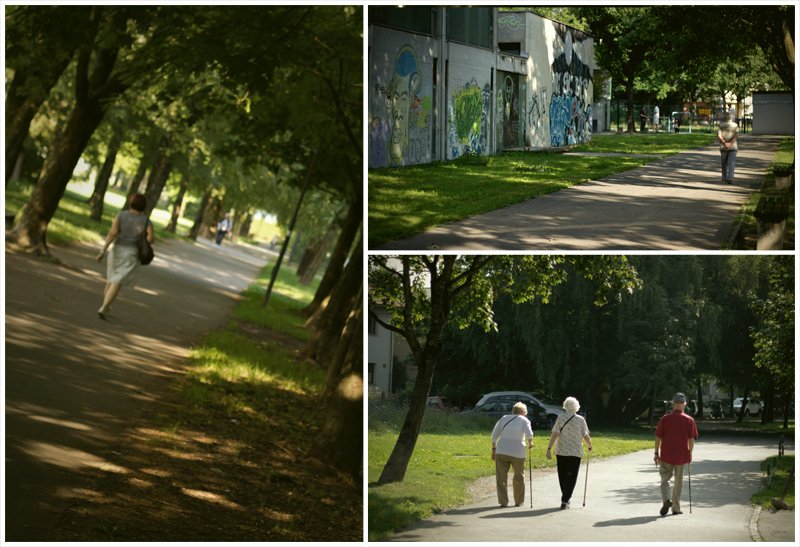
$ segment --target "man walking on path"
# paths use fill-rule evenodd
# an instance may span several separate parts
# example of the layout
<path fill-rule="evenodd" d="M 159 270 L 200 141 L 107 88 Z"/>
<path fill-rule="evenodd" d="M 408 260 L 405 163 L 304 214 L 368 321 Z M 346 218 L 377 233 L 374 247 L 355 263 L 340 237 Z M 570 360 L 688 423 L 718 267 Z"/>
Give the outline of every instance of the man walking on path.
<path fill-rule="evenodd" d="M 665 516 L 671 507 L 673 515 L 682 514 L 680 507 L 680 498 L 682 490 L 683 473 L 686 465 L 692 461 L 692 453 L 694 446 L 694 440 L 698 435 L 696 425 L 693 418 L 684 413 L 686 398 L 684 394 L 678 392 L 672 399 L 673 412 L 665 415 L 661 418 L 655 432 L 655 463 L 660 466 L 662 507 L 660 511 L 661 516 Z M 674 473 L 675 479 L 671 497 L 669 482 Z M 658 453 L 661 446 L 661 454 Z"/>

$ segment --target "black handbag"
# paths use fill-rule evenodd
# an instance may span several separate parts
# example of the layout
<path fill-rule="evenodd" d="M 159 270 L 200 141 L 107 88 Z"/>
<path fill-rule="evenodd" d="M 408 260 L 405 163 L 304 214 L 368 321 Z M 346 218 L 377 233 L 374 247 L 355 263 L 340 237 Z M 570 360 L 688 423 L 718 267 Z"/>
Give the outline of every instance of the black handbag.
<path fill-rule="evenodd" d="M 154 258 L 154 252 L 152 247 L 147 240 L 147 225 L 151 223 L 148 219 L 144 230 L 140 236 L 137 243 L 139 260 L 142 265 L 149 265 Z"/>

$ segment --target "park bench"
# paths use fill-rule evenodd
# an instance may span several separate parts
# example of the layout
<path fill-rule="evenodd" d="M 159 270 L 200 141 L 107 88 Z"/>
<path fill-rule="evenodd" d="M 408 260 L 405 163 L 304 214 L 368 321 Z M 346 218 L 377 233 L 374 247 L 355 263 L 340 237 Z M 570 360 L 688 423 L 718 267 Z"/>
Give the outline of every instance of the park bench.
<path fill-rule="evenodd" d="M 786 224 L 786 219 L 788 218 L 790 205 L 790 197 L 765 197 L 760 199 L 753 214 L 757 221 L 757 250 L 782 250 Z"/>

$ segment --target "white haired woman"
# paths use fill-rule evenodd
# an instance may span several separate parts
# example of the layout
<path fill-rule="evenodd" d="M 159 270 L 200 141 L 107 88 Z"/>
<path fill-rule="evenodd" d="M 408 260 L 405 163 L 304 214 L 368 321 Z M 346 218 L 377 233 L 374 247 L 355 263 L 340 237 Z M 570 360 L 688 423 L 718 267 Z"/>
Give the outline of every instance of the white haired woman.
<path fill-rule="evenodd" d="M 515 505 L 520 506 L 524 503 L 525 495 L 525 483 L 524 472 L 526 455 L 525 444 L 526 438 L 528 450 L 532 447 L 533 432 L 530 421 L 525 417 L 527 413 L 527 407 L 524 403 L 518 402 L 512 407 L 512 414 L 504 416 L 496 423 L 492 433 L 492 457 L 496 465 L 496 481 L 498 501 L 502 507 L 508 507 L 508 496 L 507 483 L 509 467 L 514 466 L 513 489 Z"/>
<path fill-rule="evenodd" d="M 573 397 L 567 397 L 562 405 L 566 412 L 558 417 L 552 430 L 546 454 L 547 459 L 552 459 L 551 451 L 554 444 L 556 453 L 559 484 L 562 492 L 561 501 L 561 509 L 569 508 L 571 497 L 575 487 L 583 453 L 583 446 L 582 441 L 587 444 L 588 450 L 592 450 L 592 443 L 585 419 L 576 413 L 580 407 L 578 400 Z"/>

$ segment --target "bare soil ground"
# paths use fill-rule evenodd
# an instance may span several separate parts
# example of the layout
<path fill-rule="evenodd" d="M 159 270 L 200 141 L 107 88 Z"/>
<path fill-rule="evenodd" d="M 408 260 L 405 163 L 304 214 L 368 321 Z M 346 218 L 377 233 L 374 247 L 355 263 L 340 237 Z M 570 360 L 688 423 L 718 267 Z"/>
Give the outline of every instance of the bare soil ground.
<path fill-rule="evenodd" d="M 353 541 L 363 541 L 363 490 L 361 484 L 336 476 L 305 459 L 303 455 L 323 424 L 324 416 L 314 410 L 314 401 L 289 398 L 271 403 L 277 414 L 269 417 L 269 429 L 255 442 L 242 443 L 232 433 L 237 425 L 225 408 L 186 421 L 187 413 L 176 394 L 179 378 L 171 389 L 145 412 L 120 443 L 107 456 L 105 465 L 96 471 L 93 481 L 63 514 L 46 540 L 59 542 L 88 541 L 160 542 Z M 302 342 L 256 325 L 241 324 L 238 331 L 265 344 L 276 342 L 296 350 Z M 281 419 L 281 408 L 309 408 L 308 423 L 297 424 L 295 419 Z"/>

